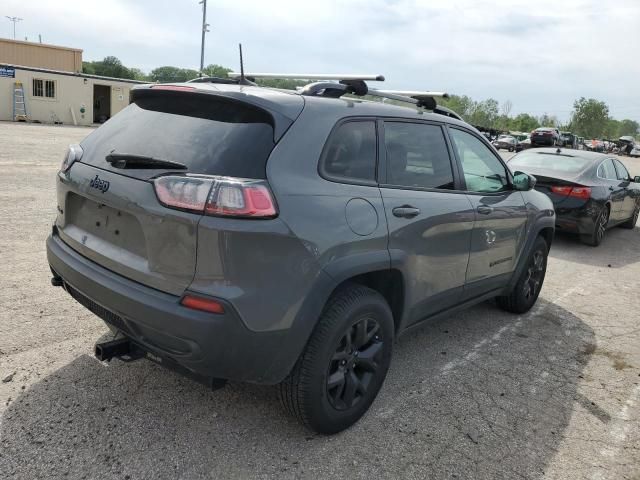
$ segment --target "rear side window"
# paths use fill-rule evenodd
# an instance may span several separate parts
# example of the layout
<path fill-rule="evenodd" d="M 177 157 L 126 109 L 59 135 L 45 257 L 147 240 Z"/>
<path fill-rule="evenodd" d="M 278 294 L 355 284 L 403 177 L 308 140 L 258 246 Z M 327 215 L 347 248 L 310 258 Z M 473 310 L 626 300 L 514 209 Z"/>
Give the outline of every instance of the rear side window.
<path fill-rule="evenodd" d="M 245 104 L 207 95 L 173 95 L 165 94 L 141 98 L 113 117 L 81 143 L 86 153 L 81 161 L 106 169 L 112 168 L 105 160 L 106 155 L 112 152 L 141 155 L 185 164 L 191 173 L 262 179 L 266 178 L 266 162 L 274 146 L 274 133 L 271 116 L 267 112 Z"/>
<path fill-rule="evenodd" d="M 376 174 L 377 142 L 375 121 L 350 121 L 340 125 L 333 133 L 325 147 L 321 163 L 321 172 L 325 176 L 333 179 L 351 181 L 365 181 L 370 182 L 375 181 Z"/>
<path fill-rule="evenodd" d="M 612 180 L 616 180 L 617 178 L 616 171 L 614 167 L 613 161 L 612 159 L 608 159 L 601 163 L 598 169 L 597 174 L 600 178 Z"/>
<path fill-rule="evenodd" d="M 442 189 L 454 189 L 454 182 L 451 163 L 444 135 L 440 126 L 427 124 L 400 122 L 385 122 L 384 135 L 387 163 L 387 183 L 400 186 Z"/>

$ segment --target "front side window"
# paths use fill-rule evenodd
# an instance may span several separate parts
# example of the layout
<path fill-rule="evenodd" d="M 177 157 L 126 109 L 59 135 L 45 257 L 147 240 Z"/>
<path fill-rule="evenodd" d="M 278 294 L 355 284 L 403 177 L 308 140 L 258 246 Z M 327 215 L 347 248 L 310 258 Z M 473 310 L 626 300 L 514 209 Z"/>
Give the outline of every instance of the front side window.
<path fill-rule="evenodd" d="M 464 175 L 468 191 L 484 193 L 493 193 L 510 189 L 506 169 L 489 148 L 480 140 L 473 135 L 461 130 L 451 128 L 450 131 L 452 141 L 462 165 Z"/>
<path fill-rule="evenodd" d="M 375 181 L 376 171 L 377 146 L 376 127 L 374 121 L 351 121 L 342 124 L 336 129 L 326 145 L 321 162 L 321 170 L 324 175 L 334 178 L 359 181 Z"/>
<path fill-rule="evenodd" d="M 615 165 L 617 172 L 617 177 L 619 180 L 623 180 L 627 181 L 631 178 L 626 168 L 622 163 L 617 160 L 615 160 Z"/>
<path fill-rule="evenodd" d="M 598 171 L 597 173 L 598 177 L 605 179 L 612 180 L 616 180 L 617 176 L 612 159 L 607 159 L 598 167 Z"/>
<path fill-rule="evenodd" d="M 385 122 L 384 134 L 387 162 L 387 183 L 400 186 L 440 189 L 454 189 L 454 180 L 451 163 L 444 135 L 440 126 L 427 124 L 400 122 Z"/>

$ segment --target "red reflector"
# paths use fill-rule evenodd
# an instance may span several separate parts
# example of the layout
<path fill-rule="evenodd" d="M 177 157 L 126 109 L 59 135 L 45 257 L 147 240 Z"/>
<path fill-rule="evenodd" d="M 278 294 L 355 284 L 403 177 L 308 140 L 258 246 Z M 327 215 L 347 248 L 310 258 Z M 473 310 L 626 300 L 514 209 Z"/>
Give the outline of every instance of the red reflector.
<path fill-rule="evenodd" d="M 585 199 L 589 199 L 591 196 L 591 187 L 582 187 L 560 186 L 551 186 L 551 191 L 559 195 L 570 196 L 576 198 Z"/>
<path fill-rule="evenodd" d="M 186 86 L 172 85 L 156 85 L 149 87 L 155 90 L 163 90 L 182 91 L 186 91 L 195 90 L 195 87 Z"/>
<path fill-rule="evenodd" d="M 223 305 L 218 302 L 217 301 L 201 297 L 190 295 L 186 295 L 182 298 L 180 303 L 184 306 L 192 309 L 204 311 L 212 313 L 221 314 L 225 312 Z"/>

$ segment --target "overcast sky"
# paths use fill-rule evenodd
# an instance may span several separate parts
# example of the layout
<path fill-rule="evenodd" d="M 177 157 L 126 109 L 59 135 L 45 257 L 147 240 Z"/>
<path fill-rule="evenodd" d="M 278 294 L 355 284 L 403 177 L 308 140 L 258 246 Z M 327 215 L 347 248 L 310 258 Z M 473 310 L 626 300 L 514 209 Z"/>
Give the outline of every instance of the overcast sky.
<path fill-rule="evenodd" d="M 238 67 L 237 44 L 243 42 L 246 70 L 263 72 L 358 73 L 385 74 L 385 87 L 440 90 L 468 95 L 477 100 L 491 97 L 514 105 L 511 113 L 555 114 L 562 120 L 568 119 L 574 99 L 583 96 L 606 100 L 615 119 L 630 118 L 640 121 L 640 0 L 443 0 L 439 1 L 383 0 L 262 1 L 256 0 L 209 0 L 205 64 L 215 63 L 234 68 Z M 195 0 L 2 0 L 0 7 L 3 22 L 0 36 L 12 37 L 12 24 L 3 15 L 23 17 L 17 28 L 17 39 L 36 40 L 41 33 L 43 42 L 81 48 L 84 60 L 98 60 L 110 54 L 120 58 L 125 65 L 149 71 L 159 65 L 199 68 L 201 8 Z"/>

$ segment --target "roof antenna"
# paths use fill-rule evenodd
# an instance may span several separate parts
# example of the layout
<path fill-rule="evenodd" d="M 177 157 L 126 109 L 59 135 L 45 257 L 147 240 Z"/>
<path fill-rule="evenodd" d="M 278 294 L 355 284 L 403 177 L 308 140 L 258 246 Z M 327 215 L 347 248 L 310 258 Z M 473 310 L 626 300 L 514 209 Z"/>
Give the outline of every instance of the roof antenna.
<path fill-rule="evenodd" d="M 239 84 L 243 85 L 245 82 L 244 69 L 243 60 L 242 45 L 243 44 L 239 43 L 239 47 L 240 67 L 240 74 L 241 72 Z"/>

